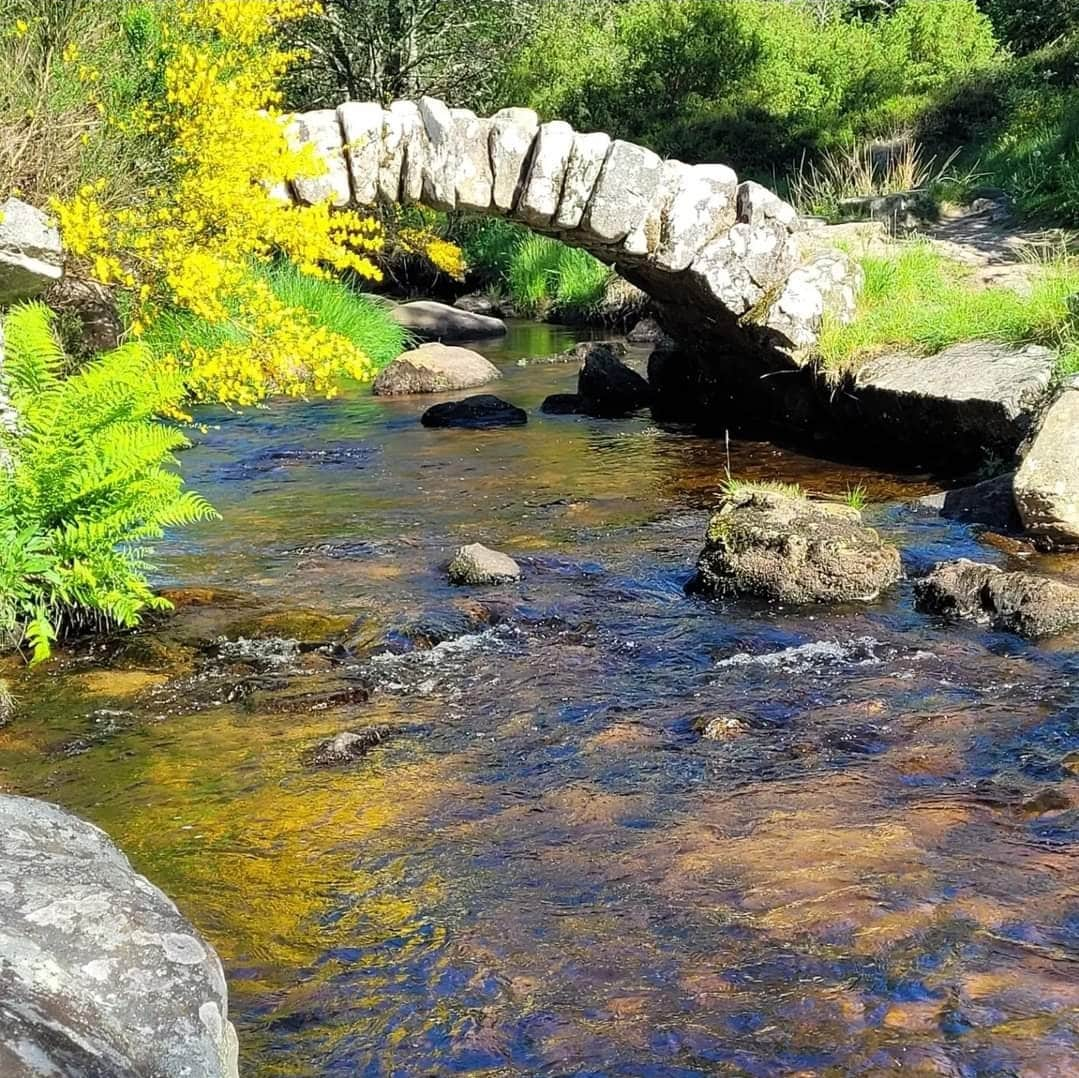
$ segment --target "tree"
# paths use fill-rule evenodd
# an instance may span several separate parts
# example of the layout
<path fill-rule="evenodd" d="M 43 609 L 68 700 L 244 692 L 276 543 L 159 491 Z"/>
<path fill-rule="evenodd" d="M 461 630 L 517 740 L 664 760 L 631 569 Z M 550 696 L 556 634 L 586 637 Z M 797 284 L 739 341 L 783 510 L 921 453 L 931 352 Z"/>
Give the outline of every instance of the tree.
<path fill-rule="evenodd" d="M 334 106 L 345 100 L 375 100 L 383 102 L 427 94 L 443 98 L 452 104 L 483 109 L 491 105 L 492 93 L 511 54 L 527 36 L 542 5 L 542 0 L 324 0 L 323 13 L 298 22 L 290 31 L 289 42 L 308 54 L 295 68 L 288 88 L 289 104 L 298 109 Z"/>

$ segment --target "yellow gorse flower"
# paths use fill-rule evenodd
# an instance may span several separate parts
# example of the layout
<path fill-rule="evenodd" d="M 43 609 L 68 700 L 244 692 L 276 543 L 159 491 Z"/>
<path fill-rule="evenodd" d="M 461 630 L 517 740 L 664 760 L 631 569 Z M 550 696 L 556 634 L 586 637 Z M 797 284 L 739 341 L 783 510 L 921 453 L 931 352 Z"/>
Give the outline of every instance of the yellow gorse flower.
<path fill-rule="evenodd" d="M 180 307 L 211 323 L 231 326 L 227 342 L 213 349 L 187 347 L 165 361 L 183 368 L 196 398 L 246 406 L 273 395 L 332 394 L 341 375 L 364 380 L 373 374 L 372 363 L 354 343 L 315 324 L 307 311 L 286 307 L 250 269 L 251 262 L 284 255 L 310 276 L 349 270 L 374 281 L 382 276 L 373 260 L 384 244 L 380 226 L 371 218 L 323 204 L 302 207 L 275 198 L 274 189 L 298 177 L 319 175 L 326 167 L 310 147 L 292 149 L 286 136 L 287 118 L 280 113 L 280 80 L 294 56 L 273 44 L 278 24 L 320 10 L 312 0 L 174 0 L 182 31 L 165 34 L 164 95 L 119 120 L 125 131 L 149 135 L 167 148 L 169 182 L 147 191 L 139 205 L 113 207 L 103 182 L 89 185 L 56 208 L 68 250 L 86 262 L 100 281 L 132 290 L 136 323 L 142 332 L 164 306 Z"/>

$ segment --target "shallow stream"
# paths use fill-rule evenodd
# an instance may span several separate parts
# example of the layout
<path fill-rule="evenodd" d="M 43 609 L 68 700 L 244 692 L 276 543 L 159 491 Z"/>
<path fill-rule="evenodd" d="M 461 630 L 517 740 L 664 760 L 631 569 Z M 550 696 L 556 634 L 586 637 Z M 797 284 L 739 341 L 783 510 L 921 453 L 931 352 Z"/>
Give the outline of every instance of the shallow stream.
<path fill-rule="evenodd" d="M 875 607 L 800 611 L 689 598 L 684 593 L 723 474 L 798 482 L 817 495 L 867 487 L 872 521 L 902 547 L 909 575 L 953 555 L 1005 562 L 1018 554 L 907 506 L 930 482 L 824 463 L 764 444 L 710 442 L 636 418 L 619 422 L 538 414 L 544 395 L 573 389 L 574 366 L 519 362 L 572 344 L 573 331 L 522 323 L 485 351 L 506 373 L 494 391 L 532 412 L 528 427 L 488 432 L 421 429 L 417 417 L 432 399 L 378 400 L 359 390 L 333 402 L 285 403 L 240 415 L 203 412 L 208 429 L 182 458 L 186 476 L 225 516 L 162 547 L 167 585 L 180 589 L 178 613 L 134 637 L 75 648 L 47 667 L 15 675 L 20 708 L 0 734 L 0 788 L 52 799 L 98 822 L 216 946 L 226 966 L 245 1075 L 1026 1075 L 1079 1075 L 1079 657 L 1074 640 L 1036 646 L 971 626 L 944 626 L 913 611 L 909 583 Z M 443 568 L 456 545 L 475 540 L 514 554 L 525 570 L 521 585 L 465 592 L 447 585 Z M 340 730 L 379 727 L 384 741 L 359 763 L 313 767 L 311 750 Z M 1036 558 L 1042 570 L 1079 580 L 1076 561 Z"/>

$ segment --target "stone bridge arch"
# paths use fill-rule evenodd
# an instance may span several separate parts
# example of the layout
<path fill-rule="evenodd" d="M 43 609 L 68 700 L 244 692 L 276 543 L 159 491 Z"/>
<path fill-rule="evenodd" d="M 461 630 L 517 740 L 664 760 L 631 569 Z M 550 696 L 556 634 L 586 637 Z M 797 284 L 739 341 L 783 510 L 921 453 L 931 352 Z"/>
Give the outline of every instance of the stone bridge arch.
<path fill-rule="evenodd" d="M 757 182 L 740 180 L 732 169 L 722 164 L 687 165 L 602 133 L 580 133 L 562 121 L 542 123 L 534 111 L 511 107 L 486 118 L 428 97 L 390 104 L 351 102 L 294 116 L 289 133 L 298 144 L 311 143 L 327 163 L 325 175 L 295 181 L 281 195 L 308 204 L 329 199 L 335 207 L 366 207 L 387 202 L 505 217 L 592 253 L 653 297 L 667 332 L 688 347 L 723 352 L 739 365 L 767 370 L 797 366 L 794 356 L 814 345 L 826 311 L 843 320 L 852 314 L 859 281 L 848 259 L 838 252 L 807 253 L 800 239 L 801 222 L 794 208 Z"/>

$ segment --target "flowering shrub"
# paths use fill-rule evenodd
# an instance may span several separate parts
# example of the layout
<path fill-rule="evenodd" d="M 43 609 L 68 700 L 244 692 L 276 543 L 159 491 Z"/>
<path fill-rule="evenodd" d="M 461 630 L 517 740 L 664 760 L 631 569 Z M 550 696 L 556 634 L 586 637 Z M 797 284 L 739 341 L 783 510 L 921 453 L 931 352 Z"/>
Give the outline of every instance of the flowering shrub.
<path fill-rule="evenodd" d="M 179 307 L 210 323 L 235 325 L 237 338 L 210 349 L 186 343 L 164 360 L 181 369 L 195 398 L 243 406 L 272 395 L 332 394 L 340 374 L 363 380 L 373 373 L 372 361 L 358 345 L 313 322 L 304 310 L 283 304 L 250 265 L 281 253 L 307 275 L 326 276 L 329 270 L 348 270 L 373 281 L 381 276 L 373 260 L 384 241 L 375 219 L 322 204 L 297 207 L 274 193 L 296 177 L 319 175 L 326 167 L 309 146 L 298 149 L 288 143 L 278 83 L 294 56 L 273 43 L 280 24 L 317 10 L 315 0 L 168 0 L 160 19 L 156 56 L 161 68 L 160 91 L 111 121 L 126 134 L 157 148 L 159 179 L 146 188 L 137 202 L 116 205 L 104 178 L 55 205 L 68 250 L 84 261 L 98 280 L 129 290 L 134 299 L 133 333 L 137 336 L 164 308 Z"/>

